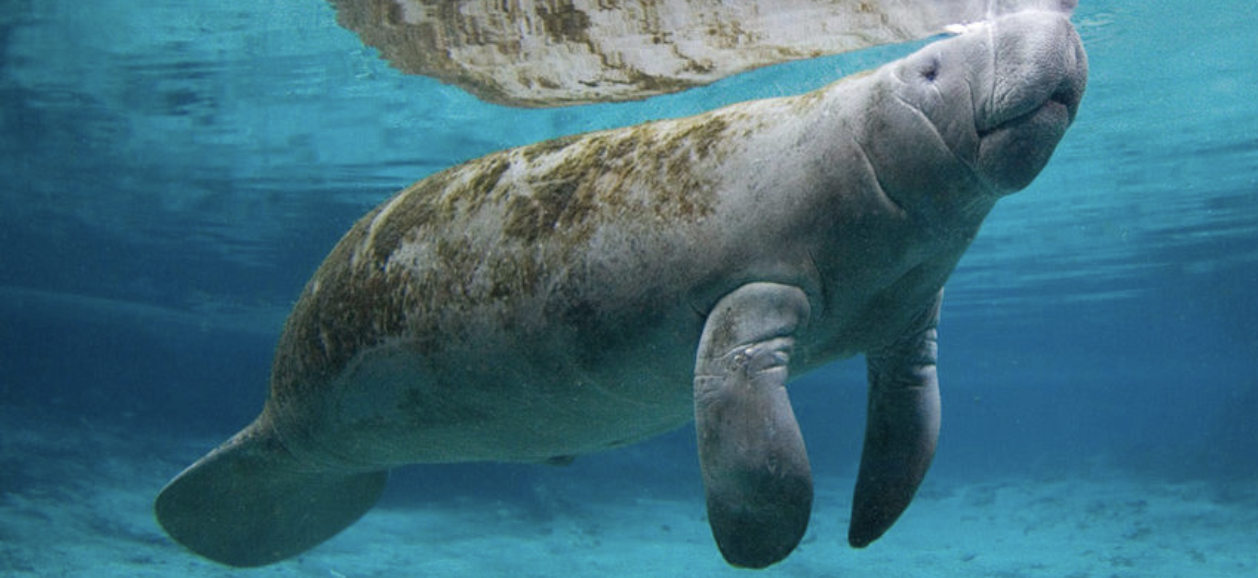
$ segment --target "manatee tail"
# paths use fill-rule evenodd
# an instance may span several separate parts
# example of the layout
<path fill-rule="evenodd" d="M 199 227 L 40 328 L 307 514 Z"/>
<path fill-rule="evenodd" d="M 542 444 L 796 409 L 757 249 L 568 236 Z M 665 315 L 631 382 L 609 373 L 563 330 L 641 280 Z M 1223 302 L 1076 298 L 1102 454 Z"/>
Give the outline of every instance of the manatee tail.
<path fill-rule="evenodd" d="M 262 566 L 291 557 L 323 542 L 357 520 L 378 501 L 387 479 L 387 471 L 355 472 L 321 470 L 296 458 L 282 445 L 263 417 L 183 471 L 162 490 L 155 501 L 155 512 L 160 525 L 176 541 L 196 553 L 220 563 L 240 567 Z"/>

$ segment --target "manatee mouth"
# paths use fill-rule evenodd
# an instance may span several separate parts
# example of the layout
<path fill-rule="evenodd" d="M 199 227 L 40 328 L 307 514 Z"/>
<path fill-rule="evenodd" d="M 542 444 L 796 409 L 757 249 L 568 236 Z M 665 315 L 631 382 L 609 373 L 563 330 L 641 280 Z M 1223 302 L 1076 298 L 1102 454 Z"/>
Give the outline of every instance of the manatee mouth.
<path fill-rule="evenodd" d="M 1024 94 L 1018 105 L 1004 107 L 976 127 L 979 140 L 979 151 L 976 168 L 998 194 L 1006 194 L 1025 188 L 1045 166 L 1056 146 L 1076 116 L 1083 92 L 1083 82 L 1076 70 L 1064 75 L 1058 86 L 1046 95 L 1035 99 Z"/>
<path fill-rule="evenodd" d="M 981 140 L 1002 129 L 1015 128 L 1043 115 L 1050 115 L 1066 125 L 1074 121 L 1082 96 L 1082 88 L 1071 78 L 1067 78 L 1045 99 L 1026 99 L 1021 106 L 1013 106 L 1007 107 L 977 125 L 977 133 Z"/>

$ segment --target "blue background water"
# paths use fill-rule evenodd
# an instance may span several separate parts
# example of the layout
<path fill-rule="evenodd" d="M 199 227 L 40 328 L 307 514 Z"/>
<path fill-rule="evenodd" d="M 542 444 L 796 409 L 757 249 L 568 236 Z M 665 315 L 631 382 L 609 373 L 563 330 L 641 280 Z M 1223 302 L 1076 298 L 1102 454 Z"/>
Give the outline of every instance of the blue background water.
<path fill-rule="evenodd" d="M 751 98 L 797 93 L 909 52 L 914 46 L 889 47 L 767 69 L 685 93 L 636 103 L 522 111 L 492 106 L 425 78 L 401 76 L 337 23 L 323 0 L 262 0 L 254 2 L 7 0 L 0 5 L 0 405 L 122 425 L 140 436 L 227 436 L 252 418 L 263 401 L 271 354 L 284 317 L 312 271 L 351 222 L 397 189 L 435 171 L 494 150 L 566 134 L 697 112 Z M 1085 1 L 1074 16 L 1092 62 L 1089 88 L 1078 119 L 1043 175 L 1027 190 L 1002 201 L 948 285 L 940 344 L 946 420 L 934 474 L 979 478 L 1003 471 L 1053 473 L 1099 460 L 1150 476 L 1220 480 L 1258 477 L 1258 49 L 1258 3 L 1252 0 L 1115 2 Z M 863 366 L 857 359 L 810 376 L 791 389 L 817 471 L 848 471 L 856 461 L 864 411 Z M 685 430 L 605 458 L 610 467 L 638 467 L 666 455 L 665 469 L 696 486 L 692 434 Z M 523 474 L 519 466 L 434 469 L 425 485 Z M 650 484 L 672 477 L 661 471 L 626 475 L 626 483 Z"/>

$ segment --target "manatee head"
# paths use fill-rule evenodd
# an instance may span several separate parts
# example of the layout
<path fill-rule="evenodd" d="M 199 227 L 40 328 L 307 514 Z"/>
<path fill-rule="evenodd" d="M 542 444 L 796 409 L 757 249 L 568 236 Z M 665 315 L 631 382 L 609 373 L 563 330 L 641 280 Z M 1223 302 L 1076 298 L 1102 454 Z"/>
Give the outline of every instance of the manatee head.
<path fill-rule="evenodd" d="M 883 80 L 871 96 L 879 101 L 860 141 L 882 186 L 892 200 L 912 211 L 930 207 L 940 210 L 980 204 L 978 198 L 991 200 L 1026 187 L 1044 166 L 1075 116 L 1086 84 L 1087 63 L 1080 39 L 1064 12 L 1025 11 L 969 27 L 963 34 L 933 43 L 880 71 Z"/>

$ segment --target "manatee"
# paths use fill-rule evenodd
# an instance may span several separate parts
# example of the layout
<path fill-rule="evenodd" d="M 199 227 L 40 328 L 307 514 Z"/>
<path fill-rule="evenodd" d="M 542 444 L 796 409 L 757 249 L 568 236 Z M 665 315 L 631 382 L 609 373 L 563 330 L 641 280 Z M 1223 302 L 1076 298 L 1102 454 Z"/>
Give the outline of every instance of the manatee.
<path fill-rule="evenodd" d="M 732 565 L 757 568 L 779 562 L 796 547 L 808 524 L 814 491 L 804 444 L 785 389 L 789 379 L 841 358 L 864 354 L 868 369 L 868 423 L 852 507 L 849 542 L 860 548 L 880 537 L 908 506 L 932 459 L 941 417 L 936 372 L 937 328 L 943 285 L 997 199 L 1032 182 L 1076 115 L 1086 80 L 1086 56 L 1067 17 L 1054 12 L 1023 12 L 977 26 L 876 70 L 800 96 L 743 103 L 696 116 L 576 136 L 495 153 L 446 170 L 406 188 L 357 221 L 313 275 L 288 319 L 277 347 L 267 402 L 257 420 L 174 478 L 156 498 L 156 517 L 172 538 L 198 554 L 232 566 L 262 566 L 302 553 L 353 523 L 378 501 L 390 468 L 407 463 L 485 460 L 551 462 L 640 441 L 694 421 L 710 526 L 720 551 Z"/>

